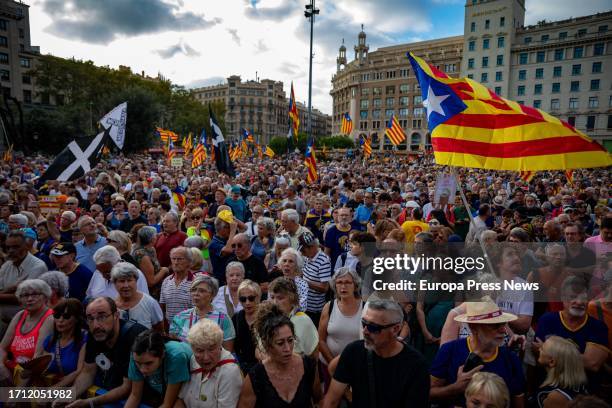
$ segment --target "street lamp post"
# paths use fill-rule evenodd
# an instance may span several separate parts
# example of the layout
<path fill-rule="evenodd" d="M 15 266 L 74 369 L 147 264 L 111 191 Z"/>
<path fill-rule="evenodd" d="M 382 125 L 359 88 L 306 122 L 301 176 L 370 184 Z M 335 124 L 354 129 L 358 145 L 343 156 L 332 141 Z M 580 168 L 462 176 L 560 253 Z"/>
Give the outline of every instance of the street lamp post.
<path fill-rule="evenodd" d="M 313 31 L 314 25 L 315 15 L 319 14 L 319 9 L 315 9 L 315 0 L 310 0 L 310 3 L 305 6 L 305 17 L 310 19 L 310 43 L 309 66 L 309 76 L 308 99 L 308 137 L 310 141 L 312 138 L 312 74 L 313 52 Z"/>

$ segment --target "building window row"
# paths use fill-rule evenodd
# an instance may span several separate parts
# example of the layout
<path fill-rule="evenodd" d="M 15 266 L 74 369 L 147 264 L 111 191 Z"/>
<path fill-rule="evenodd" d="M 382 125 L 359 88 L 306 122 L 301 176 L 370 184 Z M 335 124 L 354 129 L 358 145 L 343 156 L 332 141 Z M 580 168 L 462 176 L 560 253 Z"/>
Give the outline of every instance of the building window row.
<path fill-rule="evenodd" d="M 570 50 L 573 52 L 571 54 L 573 59 L 577 59 L 585 57 L 586 55 L 584 46 L 577 46 Z M 602 56 L 605 52 L 605 43 L 601 42 L 602 43 L 595 43 L 592 48 L 593 49 L 592 56 Z M 566 56 L 566 48 L 558 48 L 553 51 L 553 61 L 559 61 L 564 60 Z M 536 51 L 535 63 L 542 63 L 547 61 L 547 51 Z M 521 52 L 518 57 L 518 63 L 522 65 L 529 63 L 529 52 Z"/>

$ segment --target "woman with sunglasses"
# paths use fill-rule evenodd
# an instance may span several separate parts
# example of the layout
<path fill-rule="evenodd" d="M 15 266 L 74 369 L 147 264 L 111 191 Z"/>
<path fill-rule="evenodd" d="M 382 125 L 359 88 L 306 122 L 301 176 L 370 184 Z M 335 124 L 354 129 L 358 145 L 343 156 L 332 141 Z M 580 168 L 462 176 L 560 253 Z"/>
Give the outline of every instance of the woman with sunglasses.
<path fill-rule="evenodd" d="M 234 350 L 238 358 L 240 367 L 245 375 L 257 362 L 255 354 L 255 343 L 252 335 L 253 331 L 252 328 L 260 302 L 261 296 L 261 287 L 255 282 L 247 279 L 241 282 L 238 288 L 238 296 L 242 309 L 232 316 L 232 321 L 235 328 L 236 334 L 234 345 Z"/>
<path fill-rule="evenodd" d="M 44 339 L 42 352 L 37 357 L 44 354 L 49 354 L 53 357 L 45 373 L 53 376 L 52 386 L 57 387 L 71 386 L 84 364 L 85 352 L 85 346 L 87 339 L 87 333 L 83 313 L 83 305 L 78 299 L 72 298 L 68 298 L 60 301 L 53 309 L 54 324 L 53 333 Z"/>
<path fill-rule="evenodd" d="M 52 310 L 47 306 L 52 293 L 51 289 L 46 282 L 39 279 L 29 279 L 20 283 L 17 288 L 15 294 L 24 310 L 17 313 L 13 318 L 0 344 L 0 384 L 4 381 L 12 384 L 14 370 L 17 365 L 31 360 L 42 347 L 43 340 L 52 332 L 53 327 Z"/>
<path fill-rule="evenodd" d="M 122 196 L 116 196 L 112 202 L 112 206 L 113 210 L 106 216 L 106 223 L 110 230 L 114 230 L 119 229 L 121 222 L 129 216 L 126 210 L 127 204 L 125 198 Z"/>

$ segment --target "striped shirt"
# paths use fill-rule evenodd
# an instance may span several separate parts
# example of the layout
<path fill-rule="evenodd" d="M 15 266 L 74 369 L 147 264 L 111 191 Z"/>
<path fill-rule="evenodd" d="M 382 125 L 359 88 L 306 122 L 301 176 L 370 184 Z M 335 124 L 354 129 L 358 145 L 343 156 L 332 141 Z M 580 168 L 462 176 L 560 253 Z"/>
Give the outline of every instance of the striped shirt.
<path fill-rule="evenodd" d="M 177 286 L 174 274 L 165 278 L 162 284 L 159 303 L 161 304 L 165 304 L 166 312 L 166 320 L 171 323 L 175 315 L 182 311 L 193 307 L 190 289 L 194 278 L 192 274 L 190 274 Z"/>
<path fill-rule="evenodd" d="M 311 259 L 306 258 L 303 270 L 303 276 L 306 281 L 319 283 L 324 282 L 329 282 L 331 279 L 331 263 L 330 259 L 323 251 L 319 250 L 315 257 Z M 307 307 L 307 311 L 312 312 L 321 312 L 325 303 L 325 293 L 314 290 L 310 286 L 308 290 Z"/>

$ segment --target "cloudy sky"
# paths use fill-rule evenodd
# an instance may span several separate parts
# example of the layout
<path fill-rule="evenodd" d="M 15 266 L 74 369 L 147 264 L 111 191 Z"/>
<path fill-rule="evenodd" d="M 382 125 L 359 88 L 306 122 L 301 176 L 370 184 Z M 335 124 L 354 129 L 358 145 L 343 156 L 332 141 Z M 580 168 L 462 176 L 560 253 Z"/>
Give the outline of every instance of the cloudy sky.
<path fill-rule="evenodd" d="M 220 83 L 229 75 L 238 74 L 244 79 L 267 78 L 283 81 L 287 92 L 290 82 L 294 81 L 297 100 L 307 101 L 309 25 L 303 14 L 305 0 L 25 0 L 30 6 L 30 15 L 32 44 L 40 46 L 41 52 L 68 58 L 90 59 L 98 65 L 129 65 L 135 73 L 143 71 L 153 77 L 159 72 L 176 83 L 190 88 Z M 382 46 L 463 34 L 463 0 L 318 0 L 317 6 L 322 12 L 316 21 L 313 74 L 313 106 L 331 114 L 331 77 L 336 68 L 335 60 L 343 37 L 349 51 L 347 56 L 351 59 L 361 23 L 365 25 L 370 51 Z M 605 11 L 611 8 L 608 0 L 527 0 L 527 25 L 542 19 L 553 20 Z"/>

